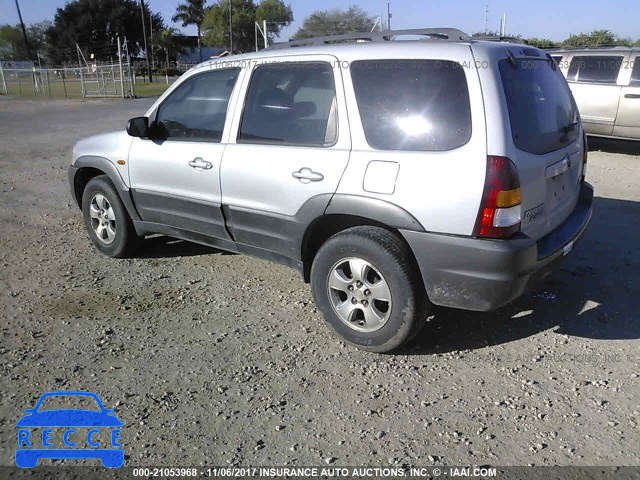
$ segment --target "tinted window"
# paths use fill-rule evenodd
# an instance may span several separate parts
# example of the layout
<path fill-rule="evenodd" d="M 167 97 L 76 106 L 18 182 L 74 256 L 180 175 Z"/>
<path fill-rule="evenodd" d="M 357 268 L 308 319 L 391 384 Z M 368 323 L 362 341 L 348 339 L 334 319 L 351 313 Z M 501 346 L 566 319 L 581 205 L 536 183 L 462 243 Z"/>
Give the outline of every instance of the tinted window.
<path fill-rule="evenodd" d="M 576 56 L 572 58 L 569 68 L 567 79 L 573 81 L 595 83 L 616 83 L 619 71 L 622 64 L 623 56 Z"/>
<path fill-rule="evenodd" d="M 260 66 L 255 69 L 248 91 L 238 141 L 242 143 L 262 143 L 313 146 L 327 146 L 335 143 L 337 136 L 337 118 L 333 72 L 329 63 L 288 63 Z"/>
<path fill-rule="evenodd" d="M 640 57 L 635 57 L 635 58 L 631 63 L 633 64 L 631 77 L 630 84 L 632 86 L 640 86 Z"/>
<path fill-rule="evenodd" d="M 175 140 L 203 141 L 220 142 L 225 121 L 228 103 L 240 69 L 226 69 L 212 71 L 195 76 L 181 84 L 159 108 L 156 120 L 163 128 L 168 138 Z"/>
<path fill-rule="evenodd" d="M 575 140 L 578 130 L 576 123 L 578 119 L 577 109 L 567 83 L 558 69 L 554 70 L 547 60 L 516 60 L 515 67 L 509 60 L 505 59 L 498 62 L 508 107 L 510 121 L 514 145 L 521 150 L 537 154 L 547 153 L 567 145 Z"/>
<path fill-rule="evenodd" d="M 357 102 L 367 141 L 372 148 L 382 150 L 444 151 L 460 147 L 469 141 L 471 134 L 471 121 L 470 104 L 466 78 L 462 66 L 452 61 L 423 60 L 369 60 L 352 62 L 351 71 Z"/>
<path fill-rule="evenodd" d="M 552 58 L 558 66 L 561 62 L 563 57 L 561 56 L 552 56 Z"/>

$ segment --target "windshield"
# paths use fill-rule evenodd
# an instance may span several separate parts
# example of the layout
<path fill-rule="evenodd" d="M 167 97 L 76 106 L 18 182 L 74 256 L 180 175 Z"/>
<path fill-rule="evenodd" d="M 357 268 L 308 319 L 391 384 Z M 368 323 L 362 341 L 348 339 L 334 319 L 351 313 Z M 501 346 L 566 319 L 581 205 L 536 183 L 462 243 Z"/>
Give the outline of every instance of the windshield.
<path fill-rule="evenodd" d="M 566 81 L 558 69 L 553 69 L 551 63 L 545 59 L 512 59 L 516 61 L 506 59 L 499 61 L 499 67 L 508 107 L 513 140 L 517 149 L 536 154 L 544 154 L 564 147 L 576 140 L 578 133 L 578 111 Z"/>

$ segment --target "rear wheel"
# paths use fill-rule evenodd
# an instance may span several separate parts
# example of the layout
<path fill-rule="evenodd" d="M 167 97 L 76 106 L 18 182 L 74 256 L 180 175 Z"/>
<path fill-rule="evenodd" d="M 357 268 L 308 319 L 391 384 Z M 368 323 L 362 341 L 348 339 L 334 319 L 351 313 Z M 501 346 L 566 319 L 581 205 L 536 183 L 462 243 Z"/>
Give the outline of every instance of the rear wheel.
<path fill-rule="evenodd" d="M 345 341 L 362 349 L 377 352 L 388 352 L 398 348 L 413 338 L 424 325 L 430 304 L 425 293 L 412 257 L 407 247 L 398 237 L 380 227 L 354 227 L 333 236 L 320 248 L 313 262 L 311 273 L 312 290 L 316 304 L 333 330 Z"/>
<path fill-rule="evenodd" d="M 103 253 L 109 256 L 119 258 L 125 257 L 137 247 L 139 240 L 132 222 L 120 198 L 114 185 L 106 175 L 93 177 L 85 187 L 82 198 L 82 206 L 83 216 L 88 233 L 95 246 Z"/>

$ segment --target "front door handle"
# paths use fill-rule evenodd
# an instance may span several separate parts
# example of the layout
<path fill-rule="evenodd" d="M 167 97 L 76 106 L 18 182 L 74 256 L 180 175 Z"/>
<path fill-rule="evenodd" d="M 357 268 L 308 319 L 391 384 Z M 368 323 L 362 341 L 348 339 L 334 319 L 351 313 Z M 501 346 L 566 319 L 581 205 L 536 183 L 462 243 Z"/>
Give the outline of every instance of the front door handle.
<path fill-rule="evenodd" d="M 210 162 L 204 161 L 202 158 L 198 157 L 193 160 L 189 162 L 188 163 L 189 166 L 195 169 L 199 169 L 208 170 L 214 167 L 213 166 Z"/>
<path fill-rule="evenodd" d="M 316 182 L 321 181 L 325 178 L 321 173 L 315 172 L 308 167 L 304 167 L 297 171 L 292 172 L 292 176 L 297 179 L 302 183 L 307 184 L 311 182 Z"/>
<path fill-rule="evenodd" d="M 625 94 L 625 98 L 636 99 L 640 99 L 640 94 Z"/>

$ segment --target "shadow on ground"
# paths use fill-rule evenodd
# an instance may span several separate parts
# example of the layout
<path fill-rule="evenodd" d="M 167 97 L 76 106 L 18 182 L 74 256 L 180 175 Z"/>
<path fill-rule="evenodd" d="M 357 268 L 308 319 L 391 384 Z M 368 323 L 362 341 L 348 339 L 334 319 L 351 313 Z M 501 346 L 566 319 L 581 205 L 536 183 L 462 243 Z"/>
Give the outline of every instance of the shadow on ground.
<path fill-rule="evenodd" d="M 638 298 L 637 275 L 640 253 L 640 203 L 596 197 L 594 201 L 594 215 L 586 233 L 574 252 L 555 271 L 533 290 L 511 304 L 493 312 L 479 313 L 436 307 L 433 318 L 416 339 L 403 353 L 412 354 L 433 354 L 476 349 L 507 343 L 528 337 L 550 329 L 557 333 L 592 339 L 640 339 L 640 317 L 638 313 Z"/>
<path fill-rule="evenodd" d="M 588 137 L 588 146 L 590 151 L 601 151 L 609 153 L 616 153 L 640 156 L 640 141 L 621 140 L 596 137 Z"/>

